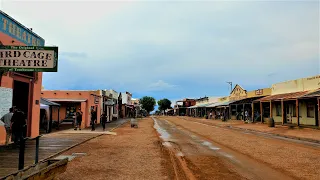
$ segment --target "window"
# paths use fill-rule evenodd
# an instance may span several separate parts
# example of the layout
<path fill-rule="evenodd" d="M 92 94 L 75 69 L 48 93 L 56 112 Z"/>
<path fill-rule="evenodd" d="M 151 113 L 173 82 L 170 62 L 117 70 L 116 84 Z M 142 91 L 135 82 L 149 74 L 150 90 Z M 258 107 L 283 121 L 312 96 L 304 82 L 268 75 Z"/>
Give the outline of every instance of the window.
<path fill-rule="evenodd" d="M 296 106 L 294 105 L 292 105 L 292 117 L 296 117 Z"/>
<path fill-rule="evenodd" d="M 307 106 L 307 117 L 310 118 L 314 118 L 315 114 L 315 108 L 314 104 L 308 103 Z"/>
<path fill-rule="evenodd" d="M 276 116 L 282 116 L 282 111 L 281 104 L 276 104 Z"/>

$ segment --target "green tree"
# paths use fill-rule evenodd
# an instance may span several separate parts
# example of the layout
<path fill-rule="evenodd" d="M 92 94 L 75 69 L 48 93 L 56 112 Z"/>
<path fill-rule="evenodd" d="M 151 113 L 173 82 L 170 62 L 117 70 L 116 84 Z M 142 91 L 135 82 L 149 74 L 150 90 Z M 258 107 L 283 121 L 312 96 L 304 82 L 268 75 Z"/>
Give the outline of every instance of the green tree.
<path fill-rule="evenodd" d="M 171 108 L 171 101 L 168 99 L 164 98 L 164 99 L 159 100 L 157 103 L 159 107 L 158 108 L 159 110 L 164 112 L 165 110 Z"/>
<path fill-rule="evenodd" d="M 142 97 L 139 101 L 140 105 L 141 103 L 142 108 L 146 110 L 148 113 L 148 114 L 152 111 L 154 110 L 154 106 L 156 105 L 156 101 L 155 98 L 149 96 L 146 96 Z"/>

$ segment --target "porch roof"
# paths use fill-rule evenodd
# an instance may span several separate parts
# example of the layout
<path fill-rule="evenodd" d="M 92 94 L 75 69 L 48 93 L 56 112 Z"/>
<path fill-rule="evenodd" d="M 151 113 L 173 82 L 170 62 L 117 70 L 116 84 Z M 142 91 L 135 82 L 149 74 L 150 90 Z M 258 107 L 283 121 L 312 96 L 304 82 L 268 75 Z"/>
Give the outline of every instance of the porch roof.
<path fill-rule="evenodd" d="M 88 100 L 86 99 L 65 99 L 61 98 L 60 100 L 60 98 L 50 99 L 52 98 L 48 99 L 47 100 L 55 102 L 84 102 Z"/>
<path fill-rule="evenodd" d="M 212 105 L 206 106 L 209 108 L 221 106 L 227 106 L 231 103 L 236 102 L 233 100 L 231 101 L 223 102 L 219 102 L 211 104 Z"/>
<path fill-rule="evenodd" d="M 310 92 L 300 97 L 301 98 L 309 98 L 320 97 L 320 89 L 316 89 L 318 90 L 310 91 L 308 91 Z"/>
<path fill-rule="evenodd" d="M 60 106 L 60 104 L 56 103 L 44 98 L 41 98 L 40 101 L 40 103 L 48 106 Z"/>
<path fill-rule="evenodd" d="M 209 105 L 214 104 L 212 103 L 202 103 L 204 104 L 200 104 L 188 107 L 189 108 L 193 108 L 206 107 Z"/>
<path fill-rule="evenodd" d="M 233 101 L 235 102 L 230 103 L 230 105 L 245 104 L 250 104 L 254 101 L 258 99 L 260 99 L 264 97 L 265 96 L 260 97 L 262 96 L 258 97 L 255 97 L 247 98 L 239 100 Z"/>
<path fill-rule="evenodd" d="M 308 91 L 299 91 L 301 92 L 296 92 L 280 94 L 272 95 L 261 98 L 254 101 L 255 102 L 264 102 L 280 100 L 294 100 L 302 96 L 307 94 L 308 93 L 310 92 Z"/>

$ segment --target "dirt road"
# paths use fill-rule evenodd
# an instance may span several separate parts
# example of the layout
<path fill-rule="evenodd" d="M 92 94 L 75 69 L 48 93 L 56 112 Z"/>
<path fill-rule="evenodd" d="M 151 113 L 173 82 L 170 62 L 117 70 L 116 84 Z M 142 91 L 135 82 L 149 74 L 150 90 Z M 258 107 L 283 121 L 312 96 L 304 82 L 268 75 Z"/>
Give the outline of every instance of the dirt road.
<path fill-rule="evenodd" d="M 162 135 L 163 140 L 169 142 L 176 150 L 178 155 L 179 154 L 189 161 L 189 170 L 195 174 L 198 179 L 214 179 L 217 174 L 214 170 L 220 172 L 218 179 L 237 179 L 241 178 L 252 179 L 319 179 L 320 175 L 320 150 L 319 146 L 311 146 L 293 141 L 289 141 L 256 135 L 210 125 L 197 122 L 188 121 L 177 117 L 158 117 L 154 119 L 157 128 Z M 222 168 L 222 170 L 217 170 L 217 168 Z"/>

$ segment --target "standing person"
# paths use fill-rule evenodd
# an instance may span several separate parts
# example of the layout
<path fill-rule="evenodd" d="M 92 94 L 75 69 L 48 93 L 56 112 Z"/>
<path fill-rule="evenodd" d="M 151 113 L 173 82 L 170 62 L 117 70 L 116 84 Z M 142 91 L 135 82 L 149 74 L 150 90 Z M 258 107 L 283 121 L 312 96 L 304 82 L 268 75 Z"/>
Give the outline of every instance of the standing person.
<path fill-rule="evenodd" d="M 212 111 L 210 111 L 209 118 L 210 119 L 212 119 Z"/>
<path fill-rule="evenodd" d="M 13 115 L 11 119 L 12 125 L 12 132 L 14 139 L 14 143 L 17 144 L 23 137 L 26 126 L 26 118 L 24 112 L 23 113 L 20 109 L 16 109 L 13 114 Z"/>
<path fill-rule="evenodd" d="M 79 130 L 81 130 L 82 116 L 83 114 L 80 108 L 79 107 L 79 112 L 76 112 L 76 126 L 74 130 L 77 130 L 79 127 Z"/>
<path fill-rule="evenodd" d="M 97 120 L 97 114 L 95 110 L 93 109 L 92 108 L 91 115 L 91 121 L 92 131 L 96 130 L 95 129 L 95 124 Z"/>
<path fill-rule="evenodd" d="M 11 109 L 10 107 L 9 112 L 10 113 L 5 114 L 1 119 L 1 121 L 3 121 L 5 125 L 4 125 L 6 132 L 6 140 L 5 144 L 8 145 L 9 143 L 9 139 L 11 143 L 10 136 L 11 138 L 11 120 L 14 112 L 12 107 Z"/>
<path fill-rule="evenodd" d="M 248 118 L 249 115 L 247 110 L 245 110 L 245 120 L 244 118 L 245 121 L 249 119 Z"/>
<path fill-rule="evenodd" d="M 105 126 L 108 116 L 107 116 L 105 111 L 104 111 L 101 116 L 101 124 L 103 128 L 103 131 L 105 131 Z"/>

